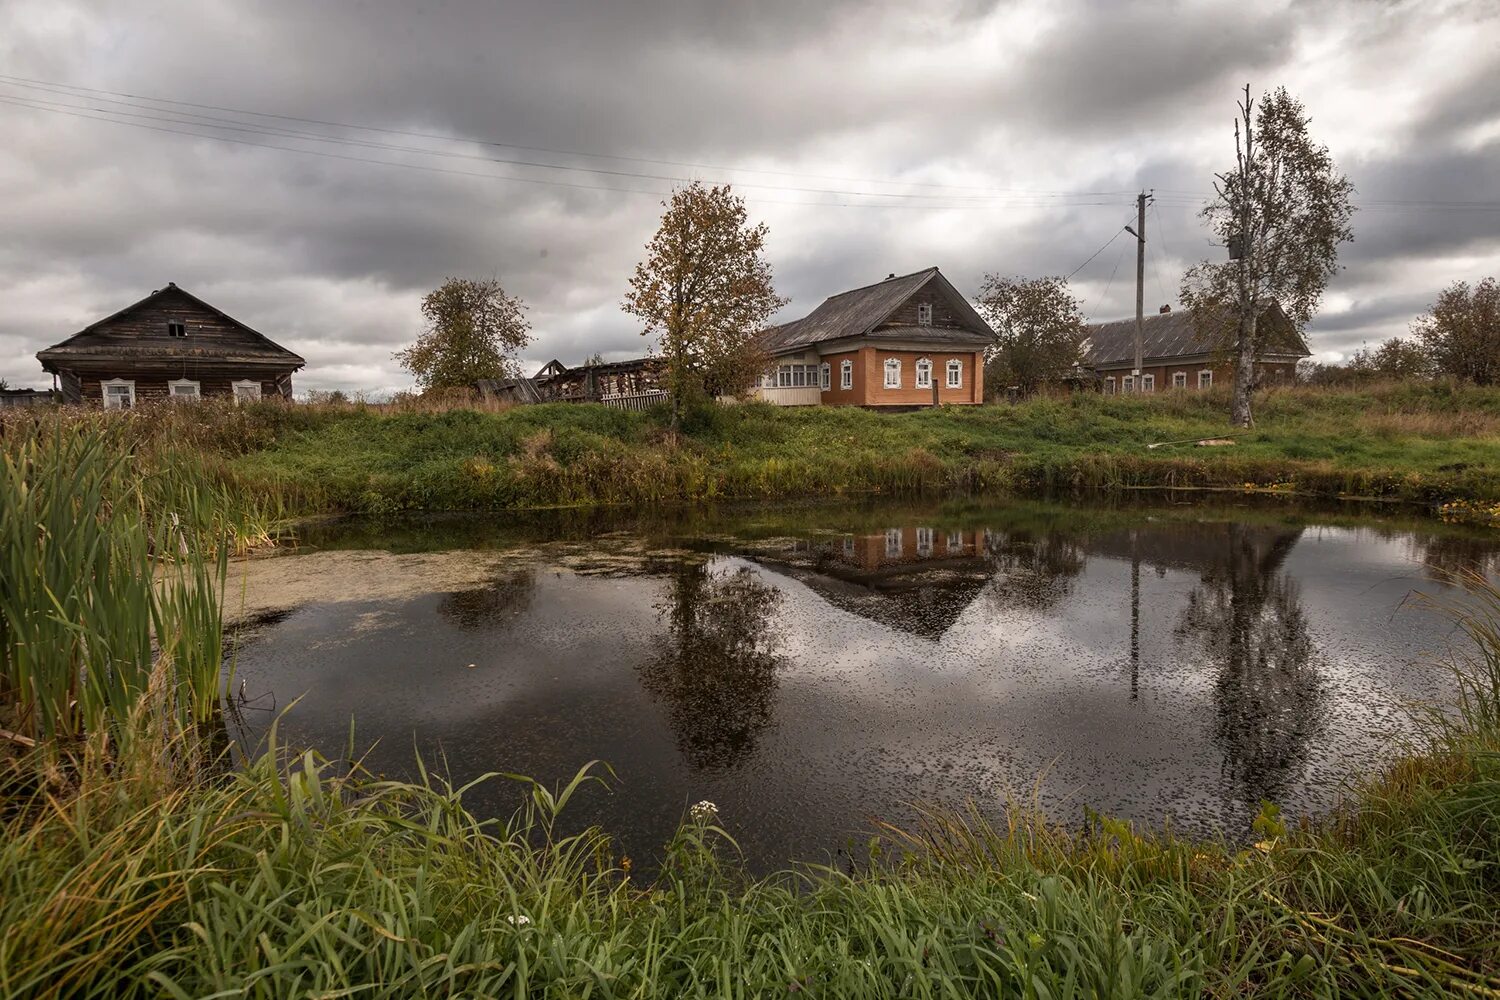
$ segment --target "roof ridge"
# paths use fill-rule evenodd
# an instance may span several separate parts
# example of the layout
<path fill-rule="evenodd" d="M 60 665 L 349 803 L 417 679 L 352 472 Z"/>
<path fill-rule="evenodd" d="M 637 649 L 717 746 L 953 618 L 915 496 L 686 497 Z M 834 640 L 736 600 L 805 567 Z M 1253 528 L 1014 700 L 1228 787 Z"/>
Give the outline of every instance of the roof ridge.
<path fill-rule="evenodd" d="M 940 271 L 936 265 L 907 274 L 888 277 L 879 281 L 831 295 L 825 298 L 825 302 L 844 296 L 874 288 L 890 282 L 903 280 L 927 273 Z"/>

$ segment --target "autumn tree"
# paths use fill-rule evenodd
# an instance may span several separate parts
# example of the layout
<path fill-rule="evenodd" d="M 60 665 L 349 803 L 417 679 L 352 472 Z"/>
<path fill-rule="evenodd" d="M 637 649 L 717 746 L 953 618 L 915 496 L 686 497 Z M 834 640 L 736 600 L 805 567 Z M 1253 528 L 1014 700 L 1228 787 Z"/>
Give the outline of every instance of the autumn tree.
<path fill-rule="evenodd" d="M 748 388 L 763 371 L 766 360 L 756 346 L 756 337 L 772 314 L 787 301 L 774 293 L 771 267 L 763 256 L 767 228 L 764 223 L 749 226 L 743 198 L 733 195 L 728 186 L 706 187 L 696 182 L 673 192 L 657 232 L 646 248 L 647 256 L 636 267 L 622 308 L 643 322 L 642 336 L 659 335 L 659 348 L 666 363 L 674 429 L 679 426 L 685 402 L 709 393 L 738 394 Z"/>
<path fill-rule="evenodd" d="M 1068 375 L 1081 361 L 1085 332 L 1081 308 L 1064 277 L 1013 278 L 991 274 L 984 277 L 977 301 L 978 309 L 998 336 L 986 354 L 986 384 L 999 388 L 1015 385 L 1023 396 L 1032 394 L 1043 382 Z"/>
<path fill-rule="evenodd" d="M 508 296 L 497 279 L 477 280 L 450 278 L 423 299 L 421 309 L 427 325 L 414 344 L 393 356 L 412 375 L 421 391 L 472 386 L 478 379 L 505 379 L 520 374 L 516 354 L 530 342 L 530 325 L 524 315 L 525 307 L 518 298 Z"/>
<path fill-rule="evenodd" d="M 1428 312 L 1412 325 L 1413 334 L 1420 341 L 1436 373 L 1486 386 L 1500 384 L 1500 282 L 1490 276 L 1471 288 L 1466 282 L 1456 282 L 1443 291 Z"/>
<path fill-rule="evenodd" d="M 1231 323 L 1229 352 L 1234 364 L 1232 419 L 1236 426 L 1251 426 L 1251 392 L 1256 386 L 1255 361 L 1270 331 L 1258 321 L 1277 302 L 1299 331 L 1309 322 L 1337 265 L 1337 246 L 1352 239 L 1352 183 L 1336 171 L 1327 147 L 1313 142 L 1308 131 L 1310 120 L 1302 105 L 1282 87 L 1254 102 L 1247 85 L 1235 128 L 1236 163 L 1233 169 L 1215 178 L 1216 199 L 1201 212 L 1212 233 L 1229 251 L 1229 261 L 1204 261 L 1189 270 L 1183 281 L 1182 300 L 1199 317 L 1210 319 L 1228 310 Z"/>

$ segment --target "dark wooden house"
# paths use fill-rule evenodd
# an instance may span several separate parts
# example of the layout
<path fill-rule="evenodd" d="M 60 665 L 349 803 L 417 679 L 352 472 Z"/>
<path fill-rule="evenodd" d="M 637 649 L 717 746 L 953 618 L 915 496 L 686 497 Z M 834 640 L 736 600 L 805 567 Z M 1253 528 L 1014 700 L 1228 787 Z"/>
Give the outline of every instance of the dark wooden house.
<path fill-rule="evenodd" d="M 1198 314 L 1186 311 L 1174 312 L 1165 305 L 1160 313 L 1144 317 L 1142 327 L 1143 367 L 1138 378 L 1134 372 L 1135 319 L 1129 319 L 1088 325 L 1085 368 L 1096 374 L 1100 388 L 1105 394 L 1207 389 L 1216 384 L 1232 384 L 1233 368 L 1230 350 L 1235 333 L 1233 317 L 1223 310 Z M 1264 384 L 1287 384 L 1294 380 L 1296 363 L 1310 354 L 1306 341 L 1280 307 L 1274 304 L 1261 318 L 1265 346 L 1256 360 L 1256 376 Z"/>
<path fill-rule="evenodd" d="M 303 359 L 251 328 L 171 283 L 145 298 L 89 326 L 60 343 L 36 354 L 44 369 L 58 377 L 64 402 L 128 408 L 151 400 L 230 396 L 240 399 L 292 396 L 292 374 L 306 364 Z"/>

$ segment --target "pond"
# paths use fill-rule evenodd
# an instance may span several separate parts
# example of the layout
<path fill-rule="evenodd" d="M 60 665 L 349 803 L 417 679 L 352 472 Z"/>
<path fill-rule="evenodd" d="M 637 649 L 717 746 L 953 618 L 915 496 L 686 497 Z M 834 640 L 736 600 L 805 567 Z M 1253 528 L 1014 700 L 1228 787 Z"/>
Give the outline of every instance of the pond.
<path fill-rule="evenodd" d="M 1085 806 L 1148 826 L 1241 839 L 1265 799 L 1294 816 L 1328 811 L 1352 777 L 1368 772 L 1412 734 L 1409 707 L 1449 696 L 1450 678 L 1430 661 L 1456 636 L 1447 621 L 1409 599 L 1417 592 L 1441 599 L 1458 571 L 1497 572 L 1500 538 L 1425 521 L 1213 499 L 1121 504 L 850 504 L 340 523 L 307 530 L 296 553 L 236 564 L 234 660 L 238 738 L 254 746 L 281 712 L 281 742 L 343 756 L 352 739 L 372 770 L 409 777 L 417 753 L 458 782 L 498 770 L 558 783 L 591 759 L 609 763 L 608 787 L 589 786 L 570 808 L 572 824 L 598 823 L 647 866 L 691 803 L 711 799 L 757 872 L 799 861 L 836 862 L 880 821 L 911 823 L 913 802 L 998 809 L 1006 796 L 1035 796 L 1056 821 L 1079 823 Z M 479 813 L 508 814 L 516 803 L 516 785 L 483 785 L 469 801 Z"/>

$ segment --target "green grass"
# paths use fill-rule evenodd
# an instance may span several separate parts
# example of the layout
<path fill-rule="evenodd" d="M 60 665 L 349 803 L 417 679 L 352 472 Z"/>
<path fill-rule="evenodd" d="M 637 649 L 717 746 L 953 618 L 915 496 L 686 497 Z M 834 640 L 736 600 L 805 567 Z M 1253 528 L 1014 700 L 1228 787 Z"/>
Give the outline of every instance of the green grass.
<path fill-rule="evenodd" d="M 304 510 L 382 513 L 408 510 L 485 509 L 741 498 L 787 498 L 865 493 L 935 494 L 1166 487 L 1275 488 L 1317 495 L 1395 498 L 1436 505 L 1461 499 L 1487 520 L 1500 494 L 1500 390 L 1436 384 L 1398 384 L 1347 390 L 1277 390 L 1259 398 L 1257 427 L 1236 433 L 1226 426 L 1227 403 L 1220 393 L 1169 393 L 1133 398 L 1087 394 L 1040 398 L 1019 404 L 887 414 L 849 408 L 713 407 L 692 415 L 679 439 L 665 431 L 662 415 L 629 413 L 588 405 L 551 404 L 496 412 L 387 413 L 372 407 L 329 408 L 274 419 L 278 426 L 232 465 L 245 482 L 286 492 Z M 1221 448 L 1146 445 L 1225 436 L 1237 443 Z"/>

